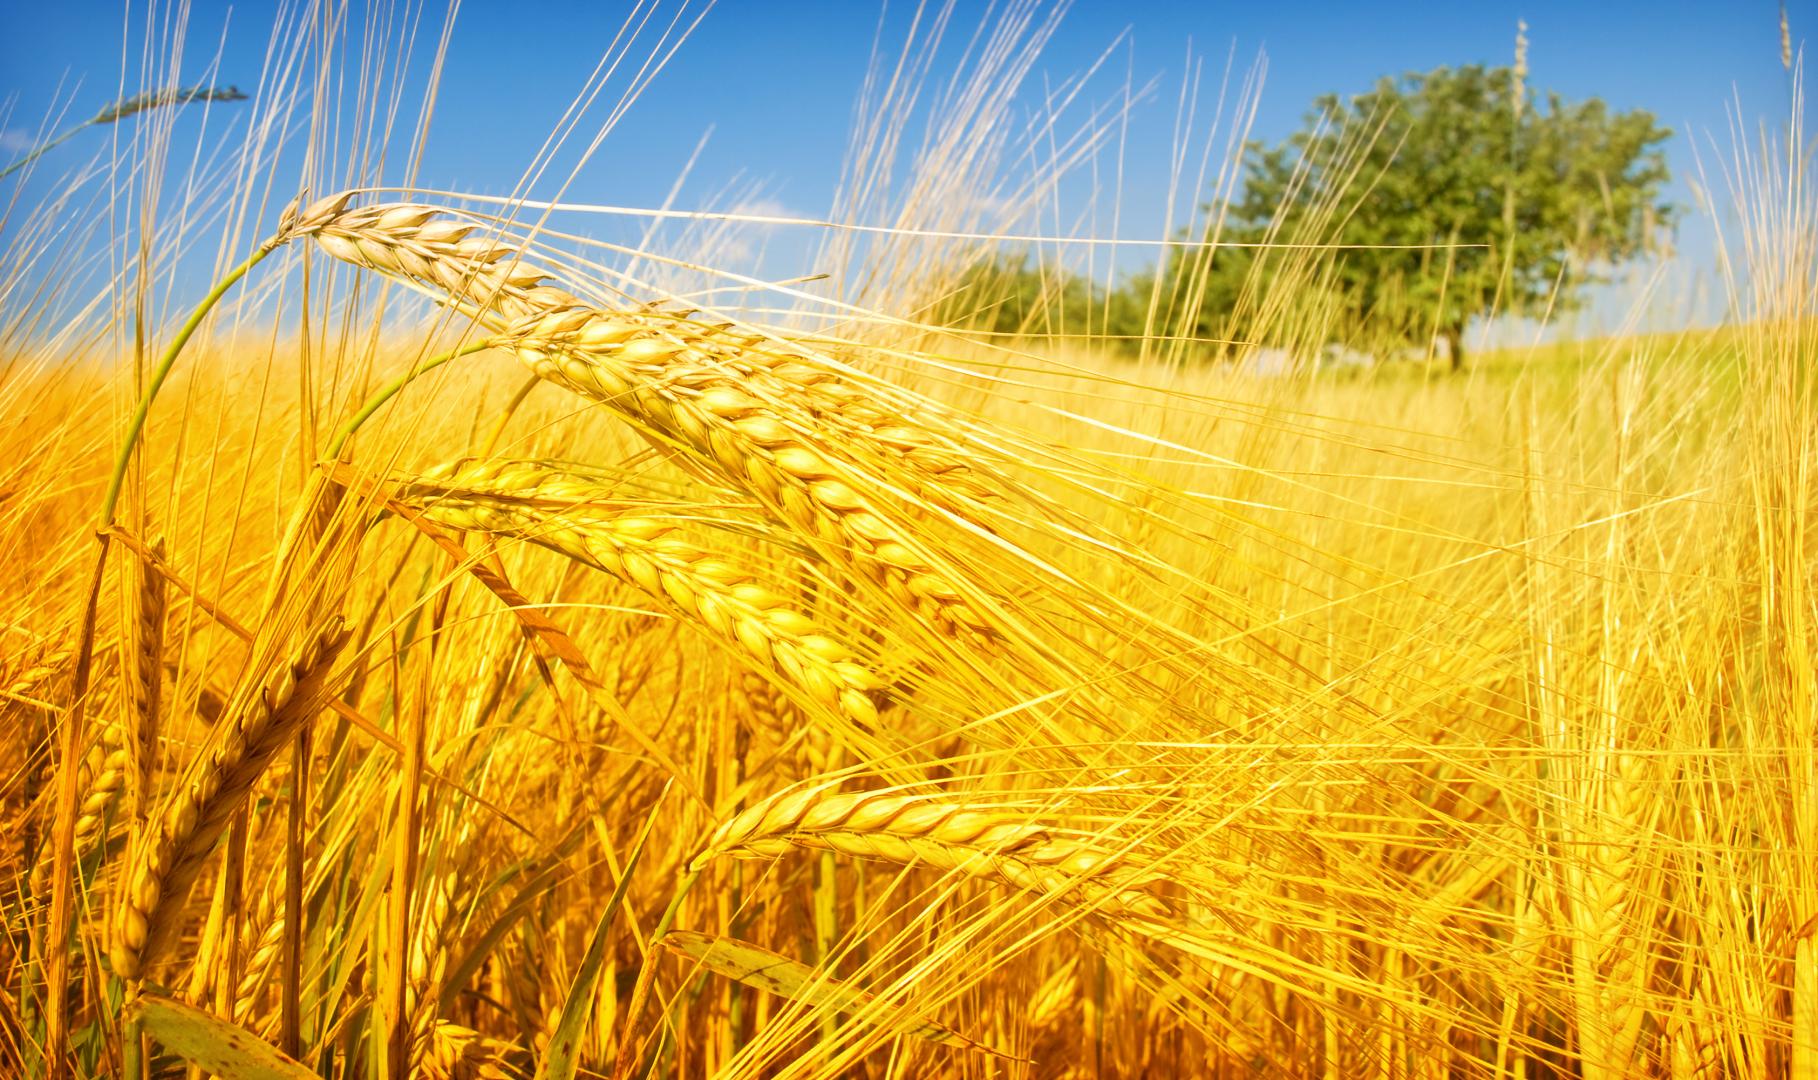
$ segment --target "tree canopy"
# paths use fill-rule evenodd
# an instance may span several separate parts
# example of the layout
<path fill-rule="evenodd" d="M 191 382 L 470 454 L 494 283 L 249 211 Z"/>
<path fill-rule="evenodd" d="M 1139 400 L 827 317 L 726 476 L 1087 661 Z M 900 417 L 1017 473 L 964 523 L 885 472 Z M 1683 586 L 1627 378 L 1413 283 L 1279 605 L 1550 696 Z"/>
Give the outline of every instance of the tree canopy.
<path fill-rule="evenodd" d="M 1382 79 L 1372 91 L 1343 100 L 1332 94 L 1318 99 L 1299 130 L 1274 147 L 1255 147 L 1243 191 L 1209 241 L 1289 244 L 1279 249 L 1225 248 L 1204 256 L 1182 251 L 1173 258 L 1172 275 L 1191 277 L 1196 259 L 1205 263 L 1196 322 L 1201 333 L 1231 332 L 1231 316 L 1241 314 L 1242 283 L 1274 268 L 1325 263 L 1314 276 L 1342 297 L 1347 314 L 1410 340 L 1437 332 L 1447 338 L 1459 363 L 1463 331 L 1471 318 L 1491 311 L 1568 310 L 1611 266 L 1641 254 L 1674 216 L 1659 197 L 1669 175 L 1661 145 L 1671 135 L 1645 110 L 1614 112 L 1599 98 L 1569 104 L 1554 93 L 1537 102 L 1513 69 L 1473 66 Z M 1328 261 L 1310 257 L 1294 245 L 1340 245 Z"/>

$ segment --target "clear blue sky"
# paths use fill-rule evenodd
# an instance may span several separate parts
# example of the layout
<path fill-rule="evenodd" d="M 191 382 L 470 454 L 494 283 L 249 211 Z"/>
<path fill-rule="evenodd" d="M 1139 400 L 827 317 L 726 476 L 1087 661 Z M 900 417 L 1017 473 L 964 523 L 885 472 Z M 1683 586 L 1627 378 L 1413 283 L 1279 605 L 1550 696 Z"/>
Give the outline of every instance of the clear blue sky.
<path fill-rule="evenodd" d="M 1136 113 L 1129 136 L 1124 235 L 1159 236 L 1177 89 L 1190 45 L 1215 78 L 1233 49 L 1240 70 L 1265 51 L 1269 67 L 1255 134 L 1270 140 L 1289 132 L 1318 93 L 1361 91 L 1380 75 L 1449 64 L 1510 62 L 1517 18 L 1528 21 L 1530 85 L 1574 98 L 1599 95 L 1618 108 L 1648 108 L 1677 133 L 1670 148 L 1677 201 L 1690 203 L 1691 133 L 1729 143 L 1726 107 L 1736 94 L 1751 117 L 1785 117 L 1789 83 L 1779 64 L 1778 7 L 1772 0 L 1643 3 L 1495 0 L 1448 3 L 1082 2 L 1073 4 L 1040 68 L 1054 82 L 1079 72 L 1126 29 L 1130 42 L 1100 86 L 1104 98 L 1130 69 L 1138 84 L 1159 76 L 1162 90 Z M 705 131 L 714 130 L 681 204 L 698 206 L 739 178 L 760 183 L 772 207 L 814 217 L 826 212 L 883 5 L 865 0 L 724 0 L 714 8 L 568 194 L 572 200 L 644 206 L 658 203 Z M 456 22 L 449 59 L 453 70 L 484 68 L 502 80 L 447 79 L 421 180 L 425 185 L 508 193 L 622 22 L 629 4 L 467 1 Z M 70 114 L 85 117 L 115 96 L 129 21 L 119 5 L 87 1 L 0 0 L 0 97 L 11 106 L 0 134 L 0 162 L 11 158 L 62 93 L 79 79 Z M 265 5 L 195 0 L 184 76 L 200 77 L 227 25 L 219 82 L 256 84 L 271 17 Z M 1795 48 L 1818 23 L 1818 0 L 1796 0 L 1788 5 Z M 885 16 L 887 26 L 903 26 L 913 6 L 898 0 Z M 959 25 L 976 24 L 986 5 L 961 4 Z M 136 4 L 130 21 L 135 57 L 143 14 Z M 810 272 L 813 268 L 768 266 L 771 272 Z M 80 140 L 58 153 L 85 156 Z M 1701 241 L 1688 233 L 1685 248 L 1697 253 Z"/>

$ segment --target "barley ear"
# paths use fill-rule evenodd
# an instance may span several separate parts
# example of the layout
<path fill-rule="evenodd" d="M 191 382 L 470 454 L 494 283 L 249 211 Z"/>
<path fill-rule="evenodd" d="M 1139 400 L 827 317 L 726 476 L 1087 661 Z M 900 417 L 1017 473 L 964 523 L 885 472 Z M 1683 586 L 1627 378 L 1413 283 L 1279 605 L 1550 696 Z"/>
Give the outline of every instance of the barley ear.
<path fill-rule="evenodd" d="M 168 795 L 127 870 L 127 885 L 117 907 L 110 957 L 116 973 L 125 979 L 137 979 L 162 949 L 177 926 L 183 899 L 234 813 L 292 735 L 323 703 L 333 662 L 350 635 L 340 618 L 334 615 L 259 688 L 238 693 L 235 706 L 211 734 L 211 743 L 194 759 L 173 791 Z"/>
<path fill-rule="evenodd" d="M 127 689 L 126 747 L 129 757 L 126 788 L 130 818 L 136 822 L 143 821 L 153 797 L 163 672 L 162 662 L 166 598 L 165 580 L 152 561 L 142 558 L 134 562 L 134 585 L 129 602 L 130 626 L 123 638 L 124 653 L 121 673 Z M 166 547 L 160 539 L 151 545 L 153 559 L 162 563 Z"/>

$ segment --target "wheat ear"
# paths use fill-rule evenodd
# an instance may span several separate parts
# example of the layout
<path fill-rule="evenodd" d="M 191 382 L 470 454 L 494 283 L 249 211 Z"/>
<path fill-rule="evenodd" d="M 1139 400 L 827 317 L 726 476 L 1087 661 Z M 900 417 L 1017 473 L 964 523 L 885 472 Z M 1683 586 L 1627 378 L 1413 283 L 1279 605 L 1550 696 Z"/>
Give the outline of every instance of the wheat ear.
<path fill-rule="evenodd" d="M 517 1080 L 519 1073 L 508 1064 L 508 1058 L 514 1048 L 507 1044 L 488 1038 L 473 1030 L 450 1022 L 436 1020 L 430 1027 L 424 1050 L 416 1065 L 416 1074 L 432 1080 Z"/>
<path fill-rule="evenodd" d="M 16 699 L 42 696 L 41 687 L 56 677 L 67 675 L 73 666 L 74 649 L 63 647 L 44 653 L 10 679 L 4 688 L 0 688 L 0 699 Z"/>
<path fill-rule="evenodd" d="M 460 466 L 419 489 L 433 494 L 421 501 L 426 516 L 454 527 L 528 539 L 625 580 L 727 642 L 810 697 L 869 730 L 875 728 L 878 707 L 872 697 L 884 684 L 847 646 L 826 633 L 779 594 L 759 583 L 749 573 L 673 534 L 675 526 L 649 516 L 595 517 L 552 512 L 548 506 L 579 505 L 596 499 L 600 488 L 536 462 L 496 462 Z M 511 497 L 490 492 L 515 491 Z"/>
<path fill-rule="evenodd" d="M 273 879 L 263 888 L 242 942 L 243 955 L 247 957 L 236 989 L 231 1019 L 243 1025 L 250 1023 L 262 991 L 271 980 L 271 973 L 277 964 L 284 939 L 285 919 L 281 881 Z"/>
<path fill-rule="evenodd" d="M 127 687 L 126 744 L 130 756 L 126 788 L 131 819 L 141 821 L 152 803 L 163 673 L 162 661 L 166 597 L 165 577 L 145 558 L 134 562 L 134 587 L 130 603 L 131 627 L 124 639 L 122 675 Z M 166 551 L 161 539 L 152 545 L 153 558 L 161 562 Z"/>
<path fill-rule="evenodd" d="M 1048 830 L 998 808 L 973 806 L 924 793 L 844 792 L 825 786 L 783 792 L 742 812 L 720 826 L 690 868 L 696 871 L 718 856 L 773 857 L 795 847 L 825 850 L 907 864 L 916 863 L 1003 881 L 1022 889 L 1062 898 L 1075 897 L 1104 914 L 1167 917 L 1166 904 L 1143 888 L 1163 878 L 1138 866 L 1126 855 L 1100 850 L 1085 842 L 1056 838 Z"/>
<path fill-rule="evenodd" d="M 78 788 L 81 793 L 75 830 L 75 849 L 80 857 L 107 840 L 108 819 L 125 788 L 130 756 L 121 742 L 117 725 L 106 725 L 98 742 L 89 748 L 78 766 Z M 49 886 L 50 860 L 40 859 L 33 864 L 29 885 L 34 894 L 40 894 Z"/>
<path fill-rule="evenodd" d="M 578 298 L 549 283 L 550 273 L 523 260 L 519 251 L 500 242 L 471 236 L 477 226 L 448 219 L 438 208 L 413 204 L 379 204 L 347 210 L 347 197 L 310 232 L 326 253 L 349 264 L 409 278 L 443 291 L 452 299 L 507 320 L 523 318 L 542 311 L 579 304 Z"/>
<path fill-rule="evenodd" d="M 990 494 L 951 447 L 929 427 L 879 407 L 837 372 L 761 335 L 743 334 L 734 327 L 642 312 L 610 312 L 585 307 L 515 248 L 471 236 L 474 226 L 438 218 L 436 208 L 408 203 L 345 209 L 343 204 L 309 231 L 326 252 L 343 261 L 435 287 L 505 333 L 498 339 L 540 376 L 596 400 L 688 450 L 787 521 L 822 541 L 823 554 L 848 563 L 888 588 L 896 598 L 952 634 L 994 636 L 994 628 L 961 592 L 961 575 L 923 545 L 879 501 L 890 486 L 953 511 Z M 844 440 L 905 465 L 886 482 L 813 434 L 832 426 Z"/>
<path fill-rule="evenodd" d="M 856 372 L 815 356 L 782 337 L 692 317 L 696 313 L 648 307 L 639 310 L 551 309 L 536 313 L 507 330 L 506 339 L 521 339 L 532 348 L 545 329 L 562 327 L 583 315 L 592 327 L 587 344 L 597 358 L 646 378 L 651 385 L 686 397 L 724 386 L 743 390 L 780 415 L 797 419 L 846 452 L 896 465 L 891 479 L 907 493 L 964 514 L 968 505 L 995 497 L 950 436 L 954 425 L 929 410 L 928 402 L 879 380 L 862 381 Z"/>
<path fill-rule="evenodd" d="M 162 948 L 177 925 L 180 903 L 233 815 L 275 756 L 288 745 L 289 736 L 321 706 L 330 668 L 350 634 L 338 616 L 330 618 L 263 687 L 245 697 L 212 733 L 210 746 L 190 764 L 177 787 L 164 800 L 161 811 L 127 871 L 127 886 L 118 904 L 110 956 L 116 973 L 126 979 L 138 978 Z"/>
<path fill-rule="evenodd" d="M 652 306 L 633 312 L 612 313 L 612 320 L 685 345 L 689 357 L 675 369 L 710 368 L 744 386 L 759 386 L 811 415 L 819 427 L 837 429 L 842 437 L 866 443 L 911 466 L 910 487 L 935 500 L 957 492 L 980 500 L 995 494 L 974 477 L 972 466 L 947 433 L 951 425 L 909 400 L 884 400 L 894 388 L 860 381 L 851 370 L 828 364 L 783 338 L 741 330 L 733 323 L 696 320 L 692 311 L 668 311 Z M 319 203 L 304 215 L 311 224 L 293 231 L 311 234 L 325 251 L 341 261 L 429 285 L 489 317 L 512 322 L 582 307 L 579 298 L 551 283 L 556 275 L 527 259 L 522 247 L 474 236 L 476 224 L 452 220 L 438 207 L 404 203 L 347 208 L 348 194 Z"/>
<path fill-rule="evenodd" d="M 459 879 L 455 873 L 434 876 L 428 881 L 410 948 L 404 1006 L 412 1031 L 412 1061 L 420 1070 L 425 1062 L 437 1054 L 435 1031 L 439 1022 L 438 1005 L 448 964 L 448 924 L 455 907 L 455 890 Z"/>
<path fill-rule="evenodd" d="M 105 839 L 107 817 L 126 785 L 131 756 L 121 743 L 116 729 L 111 726 L 103 731 L 101 741 L 91 748 L 84 759 L 78 781 L 83 791 L 75 832 L 78 852 L 86 851 Z"/>
<path fill-rule="evenodd" d="M 886 588 L 900 601 L 949 633 L 994 635 L 993 627 L 962 593 L 958 572 L 918 542 L 878 498 L 889 486 L 818 436 L 808 417 L 752 394 L 736 374 L 709 361 L 672 327 L 659 329 L 635 317 L 579 308 L 536 316 L 518 323 L 496 338 L 540 376 L 604 404 L 688 450 L 728 482 L 757 497 L 774 514 L 819 541 L 823 556 L 852 566 Z M 806 394 L 808 385 L 788 388 Z"/>

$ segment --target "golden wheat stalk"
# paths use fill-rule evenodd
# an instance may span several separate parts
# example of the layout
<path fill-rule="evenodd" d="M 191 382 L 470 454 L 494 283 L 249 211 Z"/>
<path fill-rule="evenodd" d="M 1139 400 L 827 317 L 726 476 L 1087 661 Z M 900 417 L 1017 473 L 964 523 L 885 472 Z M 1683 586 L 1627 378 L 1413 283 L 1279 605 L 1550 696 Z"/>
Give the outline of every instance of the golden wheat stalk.
<path fill-rule="evenodd" d="M 276 755 L 287 746 L 290 735 L 322 705 L 331 666 L 350 634 L 338 616 L 330 618 L 260 689 L 248 694 L 213 732 L 209 746 L 191 763 L 135 854 L 124 878 L 128 883 L 118 903 L 110 955 L 116 974 L 127 979 L 137 979 L 160 952 L 177 925 L 180 904 L 232 816 Z"/>
<path fill-rule="evenodd" d="M 963 872 L 1061 899 L 1076 899 L 1104 914 L 1167 917 L 1168 907 L 1145 887 L 1163 881 L 1162 875 L 1142 867 L 1132 856 L 1101 849 L 1084 840 L 1057 838 L 1050 830 L 1004 808 L 972 805 L 920 792 L 843 792 L 827 785 L 783 792 L 745 810 L 722 824 L 690 866 L 695 872 L 720 855 L 769 859 L 794 848 L 830 850 L 849 855 Z"/>
<path fill-rule="evenodd" d="M 622 579 L 685 616 L 806 695 L 871 731 L 877 723 L 877 704 L 873 698 L 885 685 L 852 648 L 830 635 L 786 599 L 737 566 L 674 534 L 674 524 L 644 516 L 595 517 L 549 509 L 565 505 L 579 507 L 598 500 L 598 485 L 537 462 L 495 462 L 460 465 L 413 489 L 426 516 L 452 527 L 528 539 Z"/>

